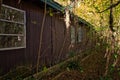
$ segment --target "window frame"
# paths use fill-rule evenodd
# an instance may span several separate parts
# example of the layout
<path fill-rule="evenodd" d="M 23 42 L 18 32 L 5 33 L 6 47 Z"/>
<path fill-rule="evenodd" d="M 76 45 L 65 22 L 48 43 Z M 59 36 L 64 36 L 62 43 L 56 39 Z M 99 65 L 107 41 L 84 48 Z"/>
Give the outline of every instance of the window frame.
<path fill-rule="evenodd" d="M 74 26 L 71 26 L 70 29 L 70 36 L 71 42 L 70 40 L 71 44 L 75 44 L 75 43 L 76 39 L 75 41 L 76 36 L 75 38 L 75 33 L 76 31 Z"/>
<path fill-rule="evenodd" d="M 81 43 L 83 39 L 83 31 L 82 31 L 83 29 L 81 25 L 78 26 L 76 27 L 76 26 L 71 26 L 71 28 L 70 28 L 70 39 L 71 39 L 71 44 L 78 44 Z M 74 30 L 74 31 L 73 30 Z M 73 31 L 73 32 L 72 32 Z M 73 38 L 74 37 L 74 38 Z"/>
<path fill-rule="evenodd" d="M 26 12 L 23 10 L 12 7 L 4 4 L 2 4 L 2 6 L 10 9 L 15 10 L 24 14 L 23 17 L 24 15 L 24 22 L 13 21 L 4 19 L 0 19 L 1 22 L 4 22 L 16 24 L 23 25 L 23 33 L 22 34 L 16 33 L 18 34 L 10 34 L 0 33 L 0 36 L 6 36 L 19 37 L 17 36 L 23 37 L 23 42 L 22 43 L 24 44 L 19 47 L 14 46 L 16 47 L 9 47 L 3 48 L 5 47 L 1 48 L 0 47 L 0 51 L 5 50 L 12 50 L 17 49 L 26 48 Z"/>
<path fill-rule="evenodd" d="M 77 33 L 77 43 L 78 43 L 82 42 L 83 32 L 82 31 L 82 27 L 80 25 L 77 30 L 78 30 Z"/>

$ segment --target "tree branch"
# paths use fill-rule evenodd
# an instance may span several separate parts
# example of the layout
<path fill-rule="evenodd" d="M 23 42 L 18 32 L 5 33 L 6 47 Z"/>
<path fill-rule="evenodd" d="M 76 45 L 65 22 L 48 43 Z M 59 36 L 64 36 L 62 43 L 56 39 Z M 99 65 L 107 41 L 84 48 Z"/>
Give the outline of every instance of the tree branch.
<path fill-rule="evenodd" d="M 107 8 L 104 10 L 100 12 L 97 13 L 100 13 L 105 12 L 106 11 L 119 5 L 120 4 L 120 0 L 117 2 L 118 3 L 112 4 Z"/>
<path fill-rule="evenodd" d="M 19 3 L 23 0 L 18 0 L 18 4 L 21 4 Z"/>
<path fill-rule="evenodd" d="M 37 74 L 39 70 L 40 61 L 40 57 L 42 45 L 43 35 L 44 25 L 46 17 L 46 9 L 47 7 L 46 0 L 45 1 L 45 5 L 44 8 L 45 6 L 44 10 L 44 14 L 42 22 L 41 30 L 40 34 L 40 38 L 39 41 L 40 39 L 39 46 L 37 59 L 37 63 L 36 72 Z"/>
<path fill-rule="evenodd" d="M 109 27 L 112 32 L 116 32 L 115 31 L 113 28 L 113 8 L 110 8 L 110 12 L 109 21 Z M 113 2 L 113 1 L 114 0 L 111 0 L 111 6 Z"/>

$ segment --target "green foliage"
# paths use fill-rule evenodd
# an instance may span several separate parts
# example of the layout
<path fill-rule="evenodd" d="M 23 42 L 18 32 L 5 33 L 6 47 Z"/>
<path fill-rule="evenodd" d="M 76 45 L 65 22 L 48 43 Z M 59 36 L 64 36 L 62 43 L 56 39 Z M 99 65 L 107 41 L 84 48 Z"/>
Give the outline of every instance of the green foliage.
<path fill-rule="evenodd" d="M 98 26 L 94 28 L 98 28 L 99 25 L 99 28 L 101 23 L 98 22 L 101 20 L 102 20 L 102 25 L 104 26 L 108 25 L 107 26 L 109 25 L 108 21 L 109 23 L 109 10 L 106 11 L 102 13 L 97 13 L 100 12 L 108 8 L 111 4 L 110 5 L 110 0 L 84 0 L 80 1 L 82 0 L 77 0 L 77 3 L 80 3 L 80 6 L 78 7 L 75 5 L 76 6 L 75 9 L 72 9 L 74 14 L 76 14 L 81 17 L 85 19 L 95 26 Z M 113 8 L 114 23 L 115 27 L 116 26 L 120 25 L 119 23 L 118 25 L 119 21 L 120 16 L 119 18 L 120 12 L 120 5 L 119 5 Z M 69 0 L 54 0 L 61 4 L 66 6 L 68 1 Z M 113 4 L 114 4 L 119 0 L 113 0 Z M 71 2 L 76 1 L 74 0 Z M 73 6 L 72 8 L 74 8 Z M 84 14 L 85 13 L 87 14 Z"/>
<path fill-rule="evenodd" d="M 16 79 L 19 80 L 23 80 L 23 78 L 19 76 L 17 76 Z"/>
<path fill-rule="evenodd" d="M 109 69 L 109 73 L 113 73 L 115 69 L 114 65 L 112 65 L 114 64 L 110 65 Z"/>
<path fill-rule="evenodd" d="M 120 77 L 120 68 L 116 69 L 118 70 L 118 74 Z"/>
<path fill-rule="evenodd" d="M 113 54 L 115 60 L 116 59 L 118 58 L 118 54 L 116 53 Z"/>
<path fill-rule="evenodd" d="M 114 80 L 109 76 L 105 76 L 107 77 L 100 77 L 100 80 Z"/>
<path fill-rule="evenodd" d="M 49 11 L 49 15 L 52 16 L 54 15 L 53 12 L 52 8 L 50 8 Z"/>
<path fill-rule="evenodd" d="M 45 66 L 43 67 L 43 71 L 47 71 L 48 68 Z"/>
<path fill-rule="evenodd" d="M 69 53 L 69 57 L 74 57 L 76 53 L 74 51 L 70 51 Z"/>
<path fill-rule="evenodd" d="M 12 70 L 0 78 L 0 80 L 24 80 L 22 79 L 28 76 L 31 75 L 31 69 L 29 69 L 29 68 L 24 66 L 20 66 L 20 67 L 15 68 L 17 69 Z"/>
<path fill-rule="evenodd" d="M 30 78 L 28 79 L 30 80 L 37 80 L 33 77 L 32 77 Z"/>
<path fill-rule="evenodd" d="M 50 13 L 50 16 L 53 16 L 53 13 Z"/>
<path fill-rule="evenodd" d="M 80 62 L 74 61 L 70 61 L 67 66 L 67 69 L 68 71 L 73 70 L 77 70 L 81 72 L 83 72 L 83 70 L 79 63 Z"/>

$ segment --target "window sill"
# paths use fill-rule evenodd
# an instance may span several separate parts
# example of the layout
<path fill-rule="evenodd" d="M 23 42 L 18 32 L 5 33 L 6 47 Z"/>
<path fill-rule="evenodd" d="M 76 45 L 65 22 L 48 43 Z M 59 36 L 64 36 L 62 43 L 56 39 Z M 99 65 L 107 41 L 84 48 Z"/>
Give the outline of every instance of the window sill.
<path fill-rule="evenodd" d="M 0 51 L 12 50 L 25 48 L 27 47 L 12 47 L 10 48 L 1 48 Z"/>

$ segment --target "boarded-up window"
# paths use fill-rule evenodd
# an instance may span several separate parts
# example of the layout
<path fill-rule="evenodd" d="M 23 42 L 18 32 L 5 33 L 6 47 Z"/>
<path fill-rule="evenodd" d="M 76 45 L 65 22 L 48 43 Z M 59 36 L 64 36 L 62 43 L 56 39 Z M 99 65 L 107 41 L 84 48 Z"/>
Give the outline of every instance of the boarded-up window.
<path fill-rule="evenodd" d="M 25 22 L 26 24 L 25 19 L 25 11 L 14 8 L 6 5 L 2 5 L 1 9 L 0 20 L 0 50 L 15 49 L 21 48 L 25 48 L 26 46 L 26 29 L 25 25 L 26 27 Z"/>

